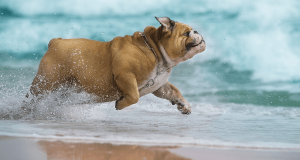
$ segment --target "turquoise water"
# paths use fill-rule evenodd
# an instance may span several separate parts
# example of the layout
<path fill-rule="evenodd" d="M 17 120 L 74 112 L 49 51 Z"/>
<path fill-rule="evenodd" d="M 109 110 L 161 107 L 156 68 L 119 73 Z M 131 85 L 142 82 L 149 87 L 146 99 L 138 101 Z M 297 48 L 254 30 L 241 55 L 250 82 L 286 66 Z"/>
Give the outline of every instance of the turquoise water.
<path fill-rule="evenodd" d="M 300 26 L 300 2 L 296 0 L 286 2 L 282 1 L 217 1 L 180 1 L 176 0 L 144 1 L 135 0 L 130 2 L 116 1 L 102 2 L 91 0 L 83 2 L 77 1 L 49 1 L 32 0 L 26 1 L 16 0 L 14 1 L 0 1 L 0 118 L 5 120 L 0 121 L 0 135 L 5 135 L 27 137 L 45 137 L 60 138 L 54 135 L 60 134 L 65 138 L 89 139 L 103 141 L 109 141 L 173 143 L 204 145 L 279 148 L 295 148 L 300 149 L 300 76 L 299 72 L 300 64 Z M 174 20 L 188 24 L 204 36 L 207 46 L 206 50 L 192 59 L 180 64 L 174 68 L 169 81 L 179 88 L 183 95 L 192 105 L 192 114 L 188 116 L 182 115 L 170 104 L 151 95 L 141 98 L 139 103 L 120 111 L 114 111 L 114 102 L 101 104 L 84 104 L 91 96 L 83 93 L 79 94 L 67 91 L 71 96 L 62 98 L 56 92 L 37 105 L 39 109 L 33 113 L 24 116 L 20 119 L 20 108 L 37 70 L 39 62 L 46 51 L 49 40 L 59 37 L 66 38 L 87 38 L 102 41 L 109 41 L 118 36 L 131 35 L 136 31 L 142 31 L 147 26 L 160 26 L 153 16 L 167 16 Z"/>

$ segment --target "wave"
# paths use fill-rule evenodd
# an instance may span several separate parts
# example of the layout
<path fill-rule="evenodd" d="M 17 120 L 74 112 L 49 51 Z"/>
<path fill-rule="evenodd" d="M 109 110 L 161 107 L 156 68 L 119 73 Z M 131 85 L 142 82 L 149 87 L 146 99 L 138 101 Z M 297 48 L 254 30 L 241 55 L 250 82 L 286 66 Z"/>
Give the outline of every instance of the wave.
<path fill-rule="evenodd" d="M 38 55 L 33 58 L 40 59 L 47 49 L 48 42 L 53 38 L 61 37 L 64 38 L 75 38 L 80 37 L 103 41 L 108 41 L 117 36 L 131 35 L 136 31 L 142 31 L 147 26 L 152 25 L 158 27 L 159 25 L 154 18 L 154 16 L 168 16 L 177 21 L 189 24 L 199 31 L 204 37 L 207 43 L 207 48 L 205 52 L 198 55 L 188 62 L 195 65 L 201 62 L 217 59 L 222 62 L 231 64 L 236 71 L 248 71 L 252 72 L 251 79 L 268 83 L 271 82 L 281 82 L 300 81 L 300 76 L 297 69 L 300 68 L 300 53 L 299 43 L 300 35 L 298 30 L 300 13 L 298 9 L 300 6 L 300 2 L 296 0 L 289 1 L 288 3 L 282 2 L 271 3 L 267 1 L 254 2 L 250 0 L 241 2 L 236 0 L 229 1 L 221 5 L 219 1 L 190 1 L 188 2 L 176 0 L 145 1 L 134 0 L 129 2 L 113 0 L 108 2 L 102 2 L 94 0 L 90 0 L 82 2 L 69 0 L 62 2 L 55 1 L 51 4 L 46 1 L 35 0 L 25 1 L 17 0 L 19 1 L 2 1 L 0 5 L 0 18 L 4 23 L 0 24 L 0 54 L 3 59 L 12 56 L 18 60 L 19 55 Z M 132 8 L 133 5 L 138 7 Z"/>

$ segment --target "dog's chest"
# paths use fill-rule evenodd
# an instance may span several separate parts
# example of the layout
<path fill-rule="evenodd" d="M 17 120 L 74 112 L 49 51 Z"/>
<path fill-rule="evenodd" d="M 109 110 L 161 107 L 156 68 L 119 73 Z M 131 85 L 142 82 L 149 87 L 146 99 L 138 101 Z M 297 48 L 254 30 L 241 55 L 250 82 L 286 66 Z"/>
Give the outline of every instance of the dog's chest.
<path fill-rule="evenodd" d="M 144 81 L 141 85 L 138 86 L 139 90 L 140 97 L 150 93 L 152 93 L 168 82 L 169 77 L 171 73 L 171 68 L 169 71 L 165 71 L 162 73 L 158 75 L 157 76 L 156 68 L 155 68 L 148 78 L 148 79 Z"/>

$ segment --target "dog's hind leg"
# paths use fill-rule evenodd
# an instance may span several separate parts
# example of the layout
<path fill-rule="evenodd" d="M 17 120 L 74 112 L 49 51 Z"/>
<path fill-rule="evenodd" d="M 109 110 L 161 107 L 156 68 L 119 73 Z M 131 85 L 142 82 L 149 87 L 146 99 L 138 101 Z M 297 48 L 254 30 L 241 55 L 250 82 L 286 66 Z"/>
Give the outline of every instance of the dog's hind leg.
<path fill-rule="evenodd" d="M 33 81 L 31 86 L 30 91 L 32 95 L 37 97 L 38 96 L 48 92 L 51 92 L 60 86 L 60 84 L 64 81 L 65 77 L 64 74 L 61 73 L 61 67 L 52 60 L 49 58 L 45 57 L 41 60 L 38 71 Z"/>

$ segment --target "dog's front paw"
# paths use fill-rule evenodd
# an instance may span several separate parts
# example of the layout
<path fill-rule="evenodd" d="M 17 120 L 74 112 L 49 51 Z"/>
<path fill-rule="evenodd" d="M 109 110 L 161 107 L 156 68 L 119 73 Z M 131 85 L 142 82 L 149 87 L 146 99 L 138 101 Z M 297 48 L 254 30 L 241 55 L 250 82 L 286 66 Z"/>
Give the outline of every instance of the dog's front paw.
<path fill-rule="evenodd" d="M 191 112 L 191 107 L 188 103 L 186 104 L 179 103 L 177 107 L 178 110 L 183 114 L 190 114 Z"/>
<path fill-rule="evenodd" d="M 120 107 L 119 102 L 125 97 L 121 96 L 123 97 L 120 97 L 120 99 L 116 101 L 115 106 L 116 110 L 119 110 L 124 109 Z"/>

